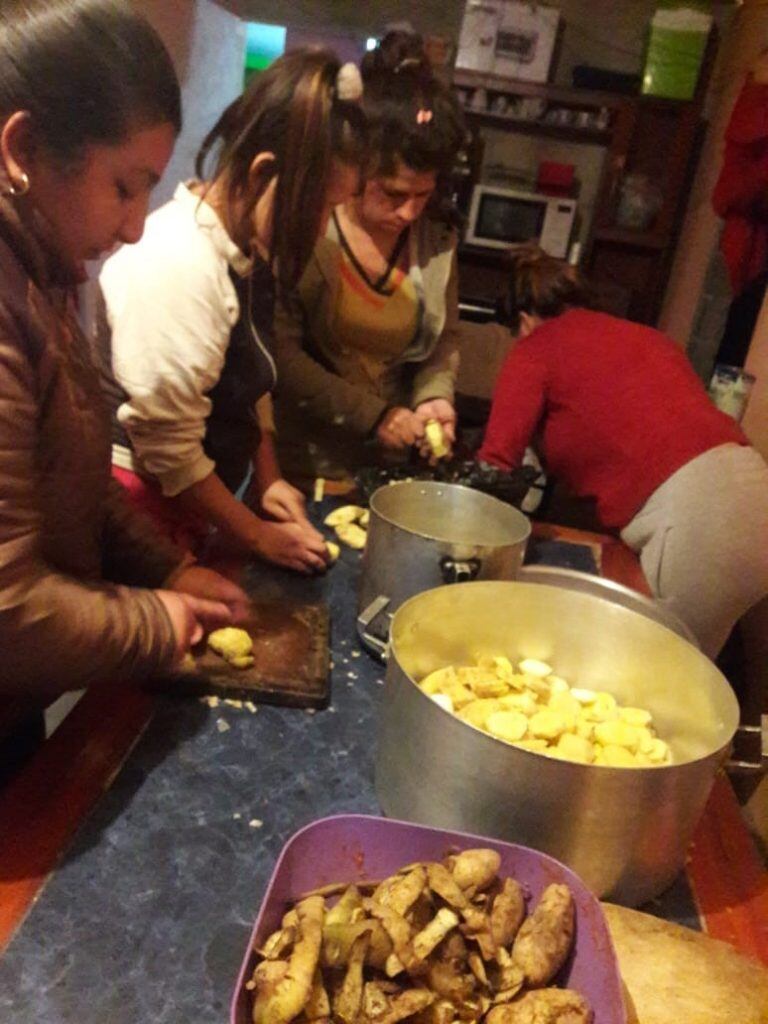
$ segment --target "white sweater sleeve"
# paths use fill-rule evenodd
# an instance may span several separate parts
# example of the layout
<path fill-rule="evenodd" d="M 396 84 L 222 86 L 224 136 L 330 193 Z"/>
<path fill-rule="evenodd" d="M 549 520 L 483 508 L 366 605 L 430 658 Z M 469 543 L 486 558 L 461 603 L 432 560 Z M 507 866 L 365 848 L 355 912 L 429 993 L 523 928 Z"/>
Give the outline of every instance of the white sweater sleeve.
<path fill-rule="evenodd" d="M 171 246 L 145 238 L 138 246 L 121 248 L 106 264 L 100 277 L 112 333 L 113 371 L 129 399 L 119 407 L 117 418 L 130 437 L 140 469 L 157 479 L 165 496 L 174 496 L 210 475 L 216 467 L 203 450 L 203 439 L 212 404 L 207 394 L 220 378 L 231 331 L 239 315 L 238 301 L 225 264 L 205 245 L 194 241 L 184 252 L 178 244 Z"/>

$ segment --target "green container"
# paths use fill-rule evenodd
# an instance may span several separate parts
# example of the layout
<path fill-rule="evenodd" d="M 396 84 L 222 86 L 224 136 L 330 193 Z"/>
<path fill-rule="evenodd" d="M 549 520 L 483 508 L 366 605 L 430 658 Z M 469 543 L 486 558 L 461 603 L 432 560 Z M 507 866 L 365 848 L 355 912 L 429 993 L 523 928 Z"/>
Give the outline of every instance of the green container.
<path fill-rule="evenodd" d="M 711 18 L 699 11 L 683 7 L 683 9 L 658 11 L 652 20 L 642 88 L 644 94 L 659 96 L 682 100 L 691 100 L 695 94 L 711 25 Z"/>

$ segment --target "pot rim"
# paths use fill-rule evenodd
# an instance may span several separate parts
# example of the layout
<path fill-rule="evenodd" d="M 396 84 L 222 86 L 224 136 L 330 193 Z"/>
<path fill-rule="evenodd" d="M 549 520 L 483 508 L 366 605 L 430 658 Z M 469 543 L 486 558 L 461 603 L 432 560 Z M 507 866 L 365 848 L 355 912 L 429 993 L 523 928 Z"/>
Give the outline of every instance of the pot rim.
<path fill-rule="evenodd" d="M 649 611 L 648 617 L 681 636 L 688 642 L 700 650 L 700 644 L 690 628 L 676 615 L 661 606 L 651 597 L 606 577 L 564 567 L 541 564 L 529 564 L 521 567 L 518 576 L 518 581 L 545 585 L 558 586 L 557 580 L 561 578 L 579 584 L 583 583 L 587 589 L 581 592 L 590 593 L 590 588 L 594 588 L 594 596 L 609 600 L 609 594 L 614 593 L 626 599 L 630 603 L 623 606 L 644 614 L 640 609 L 646 607 Z M 663 612 L 663 616 L 649 613 L 659 610 Z M 541 580 L 531 578 L 538 575 L 543 576 Z"/>
<path fill-rule="evenodd" d="M 435 481 L 405 480 L 383 485 L 373 492 L 369 500 L 370 511 L 386 523 L 412 536 L 439 543 L 457 546 L 466 546 L 485 551 L 494 551 L 524 544 L 530 539 L 532 528 L 530 520 L 524 513 L 515 507 L 499 500 L 493 496 L 461 484 L 449 483 L 442 483 Z M 375 507 L 375 501 L 378 495 L 382 495 L 399 488 L 416 486 L 429 489 L 449 489 L 453 491 L 461 491 L 499 506 L 508 514 L 517 520 L 520 530 L 520 535 L 503 543 L 465 543 L 446 536 L 442 536 L 406 526 L 396 520 L 391 514 L 387 514 Z"/>

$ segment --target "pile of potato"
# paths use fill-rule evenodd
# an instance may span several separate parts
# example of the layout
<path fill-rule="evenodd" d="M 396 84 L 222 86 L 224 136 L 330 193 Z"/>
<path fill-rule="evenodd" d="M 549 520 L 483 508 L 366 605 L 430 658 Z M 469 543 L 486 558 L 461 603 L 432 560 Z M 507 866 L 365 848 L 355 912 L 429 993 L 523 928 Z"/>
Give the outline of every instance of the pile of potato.
<path fill-rule="evenodd" d="M 347 546 L 357 549 L 364 549 L 367 538 L 367 530 L 370 515 L 369 510 L 357 505 L 345 505 L 334 510 L 325 517 L 324 524 L 334 530 L 339 540 Z M 335 561 L 339 554 L 339 546 L 331 542 L 327 542 L 332 561 Z"/>
<path fill-rule="evenodd" d="M 419 687 L 442 707 L 468 723 L 516 746 L 574 762 L 619 767 L 652 767 L 671 763 L 671 752 L 667 743 L 656 735 L 650 711 L 634 707 L 621 707 L 611 693 L 570 687 L 565 680 L 553 674 L 550 665 L 534 659 L 524 659 L 515 669 L 507 657 L 482 658 L 476 665 L 461 667 L 450 666 L 436 670 L 420 681 Z"/>
<path fill-rule="evenodd" d="M 408 1019 L 418 1024 L 591 1024 L 592 1010 L 579 992 L 550 985 L 570 953 L 574 937 L 574 898 L 565 884 L 549 884 L 529 917 L 523 888 L 514 878 L 499 878 L 500 856 L 491 849 L 466 850 L 439 862 L 411 864 L 381 883 L 332 886 L 306 895 L 283 917 L 282 926 L 257 950 L 260 959 L 247 986 L 252 991 L 253 1024 L 329 1024 L 393 1024 Z M 340 894 L 339 901 L 329 908 L 325 898 Z"/>

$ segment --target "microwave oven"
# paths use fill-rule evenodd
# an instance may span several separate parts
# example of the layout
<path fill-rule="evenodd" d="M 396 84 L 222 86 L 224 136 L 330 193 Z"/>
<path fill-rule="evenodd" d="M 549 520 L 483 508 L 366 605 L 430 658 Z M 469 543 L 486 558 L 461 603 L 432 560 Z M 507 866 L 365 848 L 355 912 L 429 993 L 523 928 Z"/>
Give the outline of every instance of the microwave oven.
<path fill-rule="evenodd" d="M 563 259 L 567 256 L 576 213 L 576 200 L 520 190 L 515 190 L 483 184 L 474 186 L 465 238 L 465 242 L 482 247 L 505 249 L 512 245 L 534 240 L 551 256 Z"/>

